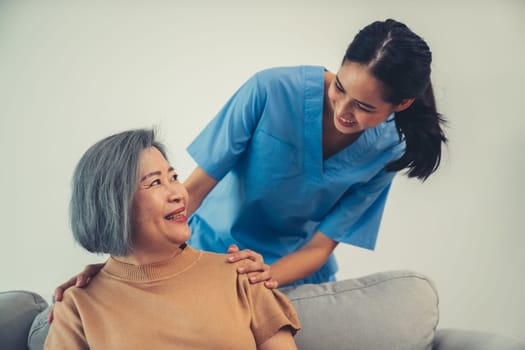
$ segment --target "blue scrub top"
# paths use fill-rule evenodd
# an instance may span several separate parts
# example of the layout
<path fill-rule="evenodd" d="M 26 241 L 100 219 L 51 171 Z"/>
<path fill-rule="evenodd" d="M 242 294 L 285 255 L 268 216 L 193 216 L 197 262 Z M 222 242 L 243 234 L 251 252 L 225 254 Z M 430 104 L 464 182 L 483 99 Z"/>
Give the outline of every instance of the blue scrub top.
<path fill-rule="evenodd" d="M 324 68 L 315 66 L 273 68 L 259 72 L 242 85 L 215 117 L 190 145 L 187 150 L 199 166 L 209 175 L 220 181 L 189 220 L 193 233 L 189 243 L 195 248 L 224 253 L 230 244 L 235 243 L 242 249 L 249 248 L 263 255 L 265 262 L 270 264 L 282 257 L 299 249 L 308 242 L 317 230 L 334 240 L 370 249 L 374 249 L 382 214 L 389 189 L 395 173 L 384 171 L 385 165 L 403 155 L 406 146 L 398 134 L 392 115 L 383 123 L 372 129 L 368 129 L 351 145 L 323 162 L 322 149 L 322 120 L 324 89 Z M 338 267 L 333 255 L 322 268 L 311 276 L 297 283 L 318 283 L 333 280 Z"/>

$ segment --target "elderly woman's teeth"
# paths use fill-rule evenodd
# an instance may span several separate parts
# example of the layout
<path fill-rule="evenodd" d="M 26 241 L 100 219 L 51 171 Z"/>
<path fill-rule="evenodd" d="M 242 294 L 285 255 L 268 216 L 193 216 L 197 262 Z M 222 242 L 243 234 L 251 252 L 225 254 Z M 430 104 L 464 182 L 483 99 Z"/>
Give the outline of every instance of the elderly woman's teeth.
<path fill-rule="evenodd" d="M 168 220 L 170 220 L 177 219 L 183 217 L 183 215 L 181 214 L 174 214 L 176 215 L 171 214 L 169 216 L 168 214 L 165 218 Z"/>

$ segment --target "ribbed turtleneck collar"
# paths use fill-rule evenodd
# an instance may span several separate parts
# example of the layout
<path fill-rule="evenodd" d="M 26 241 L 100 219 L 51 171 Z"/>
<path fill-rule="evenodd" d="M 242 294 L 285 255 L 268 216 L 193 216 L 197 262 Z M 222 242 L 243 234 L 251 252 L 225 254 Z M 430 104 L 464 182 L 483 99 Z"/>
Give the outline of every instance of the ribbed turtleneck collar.
<path fill-rule="evenodd" d="M 202 251 L 197 251 L 186 245 L 182 252 L 173 257 L 163 261 L 155 263 L 143 265 L 135 265 L 121 262 L 111 257 L 107 261 L 102 271 L 110 275 L 114 278 L 120 279 L 132 282 L 148 282 L 166 279 L 172 277 L 189 269 L 195 262 L 199 260 L 202 254 Z"/>

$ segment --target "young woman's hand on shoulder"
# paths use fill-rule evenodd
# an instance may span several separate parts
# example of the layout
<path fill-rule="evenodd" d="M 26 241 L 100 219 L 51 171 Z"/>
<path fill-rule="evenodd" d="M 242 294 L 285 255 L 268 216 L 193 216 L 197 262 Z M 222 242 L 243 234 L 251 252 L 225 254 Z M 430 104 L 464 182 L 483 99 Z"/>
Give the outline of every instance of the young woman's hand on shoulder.
<path fill-rule="evenodd" d="M 226 252 L 230 255 L 228 261 L 231 263 L 246 259 L 250 260 L 252 261 L 236 269 L 238 273 L 245 273 L 249 274 L 249 281 L 252 283 L 257 283 L 264 282 L 264 284 L 267 288 L 272 289 L 276 288 L 280 285 L 276 280 L 272 278 L 271 270 L 271 266 L 265 263 L 262 255 L 249 249 L 247 249 L 240 251 L 236 245 L 232 244 Z"/>

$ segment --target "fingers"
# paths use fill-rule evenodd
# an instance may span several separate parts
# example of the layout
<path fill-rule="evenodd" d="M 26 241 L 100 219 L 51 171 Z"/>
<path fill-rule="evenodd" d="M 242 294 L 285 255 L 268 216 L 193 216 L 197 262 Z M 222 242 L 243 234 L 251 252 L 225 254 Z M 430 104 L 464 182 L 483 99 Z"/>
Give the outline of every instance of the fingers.
<path fill-rule="evenodd" d="M 51 324 L 53 320 L 53 308 L 54 310 L 53 306 L 50 310 L 50 313 L 48 315 L 48 324 Z"/>
<path fill-rule="evenodd" d="M 263 262 L 263 256 L 249 249 L 244 249 L 246 250 L 239 251 L 232 253 L 231 252 L 229 258 L 228 256 L 228 261 L 230 262 L 234 262 L 245 259 L 249 259 L 256 262 Z"/>
<path fill-rule="evenodd" d="M 262 260 L 258 260 L 250 263 L 248 263 L 238 267 L 237 270 L 238 273 L 263 272 L 267 272 L 269 275 L 270 266 L 266 264 Z"/>
<path fill-rule="evenodd" d="M 61 287 L 57 287 L 54 292 L 54 301 L 56 302 L 60 302 L 62 300 L 63 292 L 62 288 Z"/>
<path fill-rule="evenodd" d="M 74 286 L 80 288 L 84 287 L 90 283 L 92 277 L 93 277 L 101 270 L 104 265 L 105 264 L 90 264 L 85 267 L 83 272 L 80 273 L 74 278 L 75 280 Z"/>
<path fill-rule="evenodd" d="M 256 283 L 265 281 L 269 281 L 273 278 L 272 277 L 270 269 L 270 266 L 266 265 L 266 269 L 259 272 L 253 272 L 249 274 L 249 281 L 252 283 Z M 239 270 L 238 273 L 240 273 Z"/>
<path fill-rule="evenodd" d="M 237 272 L 241 274 L 249 274 L 249 280 L 251 284 L 256 283 L 268 281 L 272 281 L 269 284 L 270 288 L 277 288 L 273 287 L 275 281 L 272 280 L 271 265 L 265 264 L 261 261 L 257 261 L 238 267 Z"/>
<path fill-rule="evenodd" d="M 103 268 L 104 264 L 100 263 L 102 264 L 91 264 L 86 266 L 84 270 L 81 274 L 85 274 L 85 275 L 87 278 L 87 280 L 94 276 Z"/>
<path fill-rule="evenodd" d="M 278 281 L 271 279 L 273 280 L 265 281 L 264 283 L 265 287 L 269 289 L 275 289 L 279 287 L 279 285 Z"/>
<path fill-rule="evenodd" d="M 61 302 L 60 301 L 62 300 L 63 296 L 63 292 L 70 287 L 75 286 L 77 281 L 77 276 L 70 278 L 69 280 L 64 283 L 60 285 L 55 289 L 54 296 L 55 301 Z"/>
<path fill-rule="evenodd" d="M 242 260 L 251 260 L 251 262 L 238 267 L 237 270 L 238 273 L 246 273 L 259 272 L 264 274 L 258 277 L 259 281 L 263 280 L 268 280 L 270 277 L 270 266 L 264 263 L 263 256 L 249 249 L 244 249 L 246 250 L 239 251 L 235 253 L 231 253 L 227 260 L 231 263 Z"/>
<path fill-rule="evenodd" d="M 91 278 L 84 274 L 86 273 L 82 273 L 70 279 L 56 288 L 54 292 L 54 298 L 55 302 L 60 302 L 63 298 L 63 294 L 65 290 L 71 287 L 83 287 L 87 285 L 89 283 L 90 279 Z"/>
<path fill-rule="evenodd" d="M 231 244 L 228 248 L 227 252 L 228 254 L 233 253 L 239 252 L 239 249 L 237 245 L 233 244 Z"/>
<path fill-rule="evenodd" d="M 97 274 L 103 266 L 103 264 L 93 264 L 87 265 L 84 269 L 84 271 L 73 277 L 64 283 L 60 285 L 55 289 L 54 294 L 54 301 L 58 302 L 62 301 L 64 291 L 71 287 L 77 287 L 81 288 L 85 286 L 90 282 L 91 278 Z"/>
<path fill-rule="evenodd" d="M 238 261 L 247 259 L 252 261 L 250 262 L 238 267 L 237 272 L 241 274 L 249 273 L 249 283 L 257 283 L 264 282 L 264 285 L 269 289 L 277 288 L 279 284 L 276 280 L 272 279 L 271 266 L 265 263 L 262 255 L 251 250 L 247 249 L 239 251 L 237 246 L 231 245 L 228 249 L 229 256 L 228 261 L 232 263 Z"/>
<path fill-rule="evenodd" d="M 81 288 L 89 284 L 91 277 L 89 276 L 84 272 L 76 276 L 76 280 L 74 286 L 80 288 Z"/>
<path fill-rule="evenodd" d="M 279 285 L 278 281 L 274 279 L 270 276 L 269 272 L 264 272 L 262 273 L 254 273 L 250 274 L 249 281 L 253 284 L 263 282 L 264 286 L 269 289 L 274 289 L 279 287 Z"/>

